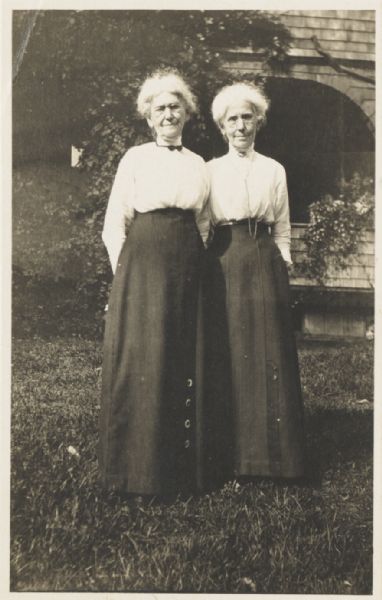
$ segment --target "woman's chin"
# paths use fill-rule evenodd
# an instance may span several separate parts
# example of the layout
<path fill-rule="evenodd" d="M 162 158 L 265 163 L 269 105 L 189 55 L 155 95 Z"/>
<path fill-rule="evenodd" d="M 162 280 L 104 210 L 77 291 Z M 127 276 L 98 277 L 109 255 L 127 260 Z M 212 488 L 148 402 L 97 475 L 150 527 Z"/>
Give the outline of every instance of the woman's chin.
<path fill-rule="evenodd" d="M 173 127 L 157 132 L 161 138 L 165 141 L 170 143 L 175 141 L 176 140 L 181 136 L 182 132 L 182 130 L 178 128 Z"/>
<path fill-rule="evenodd" d="M 252 144 L 244 143 L 245 142 L 241 143 L 239 142 L 235 144 L 234 143 L 234 147 L 237 151 L 244 152 L 248 151 L 251 148 Z"/>

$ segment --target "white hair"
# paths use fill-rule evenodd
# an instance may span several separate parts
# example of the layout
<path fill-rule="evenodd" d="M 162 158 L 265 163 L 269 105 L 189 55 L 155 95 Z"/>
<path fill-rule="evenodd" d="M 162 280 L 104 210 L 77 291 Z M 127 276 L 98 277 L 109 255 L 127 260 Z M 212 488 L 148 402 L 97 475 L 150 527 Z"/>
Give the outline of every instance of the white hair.
<path fill-rule="evenodd" d="M 212 117 L 220 129 L 224 118 L 229 107 L 235 103 L 240 102 L 249 102 L 253 107 L 257 116 L 258 127 L 266 123 L 266 113 L 269 107 L 270 102 L 264 94 L 261 89 L 253 84 L 239 82 L 222 88 L 215 97 L 212 104 Z"/>
<path fill-rule="evenodd" d="M 179 74 L 173 71 L 159 70 L 145 80 L 140 90 L 137 100 L 137 105 L 138 111 L 142 117 L 146 118 L 150 117 L 151 105 L 153 98 L 163 92 L 168 92 L 174 94 L 184 102 L 186 111 L 189 115 L 197 113 L 197 105 L 196 98 L 189 87 Z"/>

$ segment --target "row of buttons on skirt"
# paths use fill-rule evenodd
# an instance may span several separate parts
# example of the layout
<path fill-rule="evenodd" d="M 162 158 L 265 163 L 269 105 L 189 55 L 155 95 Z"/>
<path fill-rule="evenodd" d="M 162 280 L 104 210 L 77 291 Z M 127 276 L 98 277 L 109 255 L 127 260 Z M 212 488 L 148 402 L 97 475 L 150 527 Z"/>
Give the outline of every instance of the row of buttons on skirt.
<path fill-rule="evenodd" d="M 192 388 L 193 386 L 193 380 L 189 377 L 186 382 L 186 387 L 188 388 Z M 185 429 L 190 429 L 191 425 L 191 422 L 189 418 L 187 418 L 184 423 Z M 191 406 L 192 400 L 190 397 L 187 397 L 185 403 L 186 407 L 188 408 Z M 192 442 L 188 439 L 186 439 L 184 445 L 186 449 L 190 447 Z"/>

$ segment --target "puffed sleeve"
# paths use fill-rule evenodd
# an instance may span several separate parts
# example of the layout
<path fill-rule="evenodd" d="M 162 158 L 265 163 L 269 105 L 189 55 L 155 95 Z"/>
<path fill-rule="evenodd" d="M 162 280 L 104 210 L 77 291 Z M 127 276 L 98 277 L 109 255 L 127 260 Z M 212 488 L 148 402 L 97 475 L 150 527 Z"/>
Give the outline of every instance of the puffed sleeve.
<path fill-rule="evenodd" d="M 134 217 L 134 209 L 131 202 L 134 194 L 134 174 L 132 153 L 130 149 L 120 161 L 115 177 L 107 207 L 102 235 L 102 239 L 106 247 L 109 257 L 113 273 L 115 273 L 119 255 L 126 237 L 126 231 Z"/>
<path fill-rule="evenodd" d="M 209 234 L 211 220 L 208 200 L 210 191 L 210 179 L 206 163 L 202 160 L 201 165 L 202 187 L 202 191 L 201 208 L 195 211 L 195 218 L 196 224 L 199 230 L 203 243 L 206 247 Z"/>
<path fill-rule="evenodd" d="M 291 229 L 289 211 L 289 203 L 286 176 L 285 170 L 282 165 L 278 165 L 276 184 L 276 189 L 274 211 L 275 222 L 273 232 L 275 242 L 279 248 L 282 255 L 287 264 L 291 266 L 292 262 L 290 251 L 291 235 Z"/>

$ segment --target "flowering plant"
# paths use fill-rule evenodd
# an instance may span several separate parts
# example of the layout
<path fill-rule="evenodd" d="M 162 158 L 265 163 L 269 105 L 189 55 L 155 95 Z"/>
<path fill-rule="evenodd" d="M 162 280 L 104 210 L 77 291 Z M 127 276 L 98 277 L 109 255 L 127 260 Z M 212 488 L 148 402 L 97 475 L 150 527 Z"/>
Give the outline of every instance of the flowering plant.
<path fill-rule="evenodd" d="M 363 178 L 355 172 L 349 181 L 342 181 L 339 185 L 339 194 L 335 197 L 328 193 L 322 199 L 311 204 L 309 208 L 310 220 L 305 232 L 304 239 L 306 246 L 306 258 L 301 267 L 302 273 L 313 278 L 322 283 L 330 266 L 340 270 L 346 267 L 348 255 L 355 254 L 363 232 L 373 227 L 374 221 L 374 180 L 369 177 Z"/>

